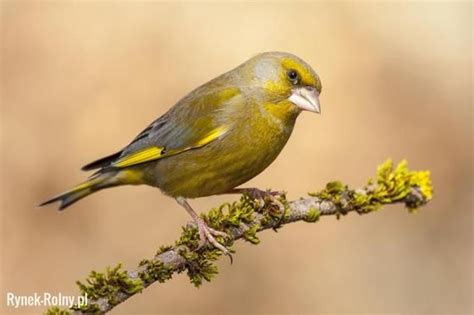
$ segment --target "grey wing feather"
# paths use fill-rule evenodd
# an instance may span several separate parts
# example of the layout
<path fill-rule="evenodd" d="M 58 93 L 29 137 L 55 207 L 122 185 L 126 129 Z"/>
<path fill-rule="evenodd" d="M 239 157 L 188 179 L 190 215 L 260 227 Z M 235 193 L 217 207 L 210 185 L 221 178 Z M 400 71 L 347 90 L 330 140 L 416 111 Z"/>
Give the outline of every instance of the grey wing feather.
<path fill-rule="evenodd" d="M 206 127 L 206 129 L 212 129 L 225 121 L 230 124 L 232 120 L 228 118 L 228 113 L 222 112 L 223 107 L 214 107 L 213 104 L 197 104 L 196 101 L 209 92 L 200 87 L 182 99 L 166 113 L 157 119 L 135 137 L 127 146 L 117 153 L 88 164 L 82 170 L 89 170 L 97 168 L 107 168 L 110 164 L 124 156 L 128 155 L 141 149 L 152 146 L 159 146 L 168 149 L 175 149 L 189 146 L 191 141 L 200 133 L 205 133 L 209 131 L 193 128 L 194 119 L 189 120 L 191 116 L 197 119 L 204 116 L 213 117 L 214 122 Z M 212 92 L 218 91 L 224 87 L 220 86 Z"/>

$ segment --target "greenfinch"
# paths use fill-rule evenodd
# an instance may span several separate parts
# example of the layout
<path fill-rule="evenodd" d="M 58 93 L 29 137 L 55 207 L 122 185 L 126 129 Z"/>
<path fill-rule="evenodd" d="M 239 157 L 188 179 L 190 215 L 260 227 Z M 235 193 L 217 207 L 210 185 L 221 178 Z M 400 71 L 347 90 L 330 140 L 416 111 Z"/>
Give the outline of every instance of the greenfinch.
<path fill-rule="evenodd" d="M 235 188 L 259 174 L 274 161 L 289 139 L 298 116 L 303 111 L 320 113 L 319 95 L 321 91 L 321 82 L 317 74 L 306 62 L 294 55 L 282 52 L 267 52 L 259 54 L 240 65 L 195 89 L 180 100 L 167 112 L 153 122 L 120 151 L 86 165 L 82 169 L 86 171 L 98 169 L 87 181 L 41 204 L 41 206 L 60 201 L 60 210 L 101 189 L 123 185 L 136 185 L 143 184 L 159 188 L 165 194 L 172 197 L 187 210 L 197 225 L 201 240 L 200 247 L 208 241 L 228 255 L 228 250 L 213 237 L 225 234 L 209 227 L 196 213 L 186 199 L 229 193 L 247 193 L 258 199 L 275 193 L 254 189 Z"/>

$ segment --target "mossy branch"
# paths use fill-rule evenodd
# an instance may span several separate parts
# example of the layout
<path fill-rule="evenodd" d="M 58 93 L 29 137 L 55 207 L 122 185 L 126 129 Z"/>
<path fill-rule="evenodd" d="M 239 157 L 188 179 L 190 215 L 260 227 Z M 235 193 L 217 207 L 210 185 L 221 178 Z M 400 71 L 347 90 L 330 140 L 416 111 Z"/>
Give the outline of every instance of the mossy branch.
<path fill-rule="evenodd" d="M 269 229 L 277 229 L 287 224 L 298 221 L 315 222 L 322 216 L 334 215 L 339 217 L 350 212 L 365 214 L 379 210 L 384 205 L 402 203 L 412 212 L 432 199 L 432 188 L 429 171 L 409 171 L 406 161 L 402 161 L 394 169 L 392 161 L 388 160 L 378 167 L 376 180 L 369 180 L 367 185 L 359 189 L 351 189 L 339 181 L 334 181 L 327 184 L 325 189 L 318 192 L 310 193 L 308 197 L 288 202 L 284 196 L 279 201 L 286 207 L 283 217 L 278 207 L 269 200 L 263 202 L 244 196 L 237 202 L 224 204 L 202 215 L 211 228 L 227 232 L 229 239 L 217 239 L 229 248 L 235 240 L 243 239 L 253 244 L 259 244 L 258 232 Z M 173 274 L 186 271 L 192 284 L 199 287 L 204 280 L 209 281 L 218 273 L 215 261 L 223 254 L 208 244 L 196 251 L 200 235 L 193 223 L 182 228 L 181 237 L 171 246 L 161 247 L 153 258 L 142 260 L 135 269 L 123 270 L 120 264 L 101 273 L 93 271 L 85 282 L 77 282 L 82 295 L 88 295 L 88 305 L 75 306 L 69 309 L 50 308 L 46 314 L 99 314 L 107 312 L 155 282 L 164 282 L 172 278 Z"/>

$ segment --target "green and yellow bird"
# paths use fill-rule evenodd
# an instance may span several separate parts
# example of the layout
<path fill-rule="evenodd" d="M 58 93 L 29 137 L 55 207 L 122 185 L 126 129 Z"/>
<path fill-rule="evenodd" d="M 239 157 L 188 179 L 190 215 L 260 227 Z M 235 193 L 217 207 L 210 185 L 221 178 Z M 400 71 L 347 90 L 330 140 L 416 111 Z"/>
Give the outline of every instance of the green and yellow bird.
<path fill-rule="evenodd" d="M 199 229 L 202 245 L 208 241 L 228 255 L 228 250 L 215 240 L 214 236 L 226 234 L 212 229 L 199 217 L 188 203 L 187 199 L 227 193 L 248 193 L 257 198 L 273 194 L 253 188 L 235 188 L 256 176 L 272 163 L 288 141 L 298 116 L 304 110 L 320 113 L 319 95 L 321 91 L 321 82 L 315 71 L 301 59 L 289 53 L 279 52 L 265 52 L 252 58 L 230 71 L 219 76 L 194 90 L 178 102 L 166 113 L 152 123 L 120 151 L 86 165 L 82 169 L 86 171 L 98 169 L 87 181 L 41 204 L 41 206 L 60 201 L 60 211 L 82 198 L 102 189 L 122 185 L 133 185 L 144 184 L 159 188 L 163 193 L 172 197 L 189 212 Z"/>

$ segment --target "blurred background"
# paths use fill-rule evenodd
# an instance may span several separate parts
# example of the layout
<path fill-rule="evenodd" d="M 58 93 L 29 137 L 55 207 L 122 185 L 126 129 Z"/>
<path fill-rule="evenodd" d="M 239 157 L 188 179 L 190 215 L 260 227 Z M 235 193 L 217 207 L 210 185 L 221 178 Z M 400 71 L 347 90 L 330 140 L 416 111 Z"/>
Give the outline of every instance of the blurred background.
<path fill-rule="evenodd" d="M 301 114 L 291 139 L 277 160 L 264 172 L 246 185 L 288 191 L 291 200 L 321 188 L 330 180 L 340 179 L 356 187 L 364 184 L 386 158 L 408 159 L 411 169 L 431 169 L 436 194 L 432 202 L 412 216 L 400 205 L 363 217 L 351 214 L 338 221 L 331 216 L 315 224 L 294 223 L 276 232 L 263 232 L 259 246 L 238 242 L 233 266 L 225 259 L 219 262 L 220 275 L 196 290 L 183 273 L 164 284 L 156 284 L 113 310 L 112 314 L 215 314 L 424 313 L 469 314 L 473 308 L 472 167 L 472 3 L 436 2 L 197 3 L 121 2 L 96 1 L 56 2 L 1 1 L 1 251 L 1 313 L 41 313 L 45 308 L 7 308 L 5 293 L 28 294 L 48 292 L 77 295 L 75 281 L 84 279 L 88 273 L 122 261 L 127 269 L 152 256 L 159 245 L 170 244 L 178 237 L 180 226 L 191 218 L 172 200 L 151 187 L 122 187 L 95 194 L 60 214 L 53 206 L 37 209 L 35 205 L 83 180 L 88 175 L 80 171 L 81 165 L 122 148 L 147 125 L 193 88 L 232 68 L 259 52 L 277 50 L 295 53 L 314 67 L 323 80 L 322 115 Z M 191 201 L 201 212 L 237 196 L 218 196 Z"/>

